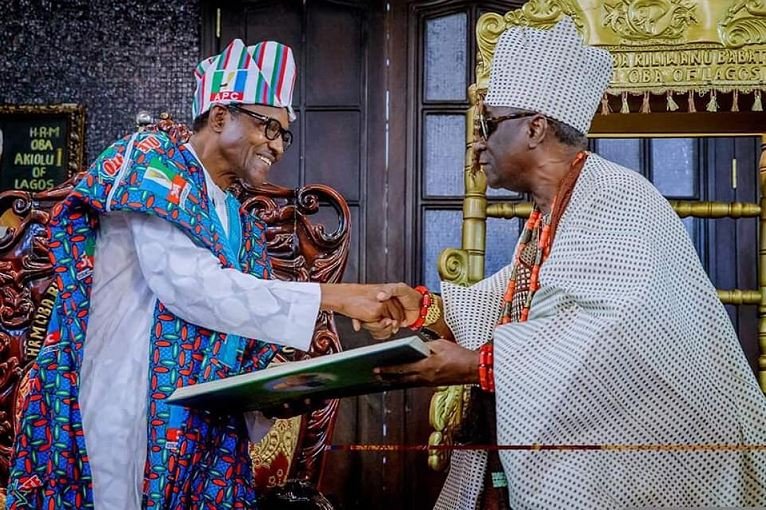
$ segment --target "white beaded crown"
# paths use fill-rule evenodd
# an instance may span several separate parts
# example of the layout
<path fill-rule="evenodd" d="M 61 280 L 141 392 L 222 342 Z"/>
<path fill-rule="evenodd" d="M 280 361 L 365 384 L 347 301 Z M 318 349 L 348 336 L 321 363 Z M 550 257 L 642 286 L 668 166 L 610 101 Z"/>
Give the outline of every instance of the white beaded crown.
<path fill-rule="evenodd" d="M 513 27 L 504 32 L 496 45 L 485 104 L 492 106 L 503 106 L 538 112 L 571 126 L 584 134 L 588 132 L 591 122 L 612 75 L 612 59 L 608 51 L 584 45 L 571 18 L 565 17 L 551 29 L 543 30 L 526 27 Z"/>

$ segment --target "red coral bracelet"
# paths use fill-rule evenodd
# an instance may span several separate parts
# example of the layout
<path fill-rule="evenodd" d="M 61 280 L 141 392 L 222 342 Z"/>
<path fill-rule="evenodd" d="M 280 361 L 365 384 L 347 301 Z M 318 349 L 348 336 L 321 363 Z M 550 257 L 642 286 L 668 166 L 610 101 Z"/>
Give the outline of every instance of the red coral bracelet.
<path fill-rule="evenodd" d="M 430 292 L 428 290 L 425 286 L 419 285 L 414 290 L 418 291 L 422 295 L 419 314 L 417 319 L 407 327 L 415 331 L 420 330 L 423 326 L 432 300 Z"/>
<path fill-rule="evenodd" d="M 485 343 L 479 350 L 479 365 L 478 369 L 479 373 L 479 384 L 482 390 L 488 392 L 495 392 L 494 370 L 493 367 L 494 363 L 493 348 L 493 343 Z"/>

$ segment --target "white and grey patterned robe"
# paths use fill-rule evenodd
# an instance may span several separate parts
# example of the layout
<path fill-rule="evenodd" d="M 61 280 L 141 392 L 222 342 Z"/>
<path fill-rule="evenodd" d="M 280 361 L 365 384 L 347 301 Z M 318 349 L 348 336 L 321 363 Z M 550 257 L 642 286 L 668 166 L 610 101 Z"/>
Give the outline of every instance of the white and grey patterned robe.
<path fill-rule="evenodd" d="M 654 187 L 638 174 L 591 154 L 586 163 L 558 228 L 551 253 L 540 272 L 540 288 L 534 297 L 528 322 L 496 327 L 510 267 L 469 288 L 443 284 L 446 319 L 460 344 L 475 349 L 494 336 L 498 445 L 766 445 L 766 401 L 745 358 L 731 323 L 678 217 Z M 508 481 L 512 509 L 626 508 L 650 506 L 719 507 L 766 505 L 766 451 L 672 451 L 501 451 L 500 456 Z M 436 508 L 466 510 L 475 508 L 486 465 L 486 452 L 455 451 L 452 456 L 451 469 Z"/>

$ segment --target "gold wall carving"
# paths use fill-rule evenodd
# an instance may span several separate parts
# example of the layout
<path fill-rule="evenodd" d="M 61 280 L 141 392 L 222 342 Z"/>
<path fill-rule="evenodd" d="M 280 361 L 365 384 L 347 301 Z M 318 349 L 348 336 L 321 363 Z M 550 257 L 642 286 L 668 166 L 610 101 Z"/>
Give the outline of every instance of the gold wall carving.
<path fill-rule="evenodd" d="M 503 17 L 507 26 L 534 26 L 544 28 L 549 28 L 556 24 L 563 16 L 570 16 L 580 32 L 587 35 L 587 28 L 583 23 L 584 16 L 576 0 L 534 0 L 529 2 L 519 9 L 508 13 Z"/>
<path fill-rule="evenodd" d="M 502 31 L 514 26 L 527 26 L 545 29 L 551 27 L 564 16 L 571 16 L 587 44 L 603 47 L 613 54 L 615 70 L 607 94 L 617 96 L 624 94 L 653 94 L 730 92 L 747 93 L 763 89 L 766 82 L 766 2 L 759 0 L 532 0 L 521 8 L 504 15 L 484 14 L 477 23 L 478 62 L 477 67 L 477 87 L 480 92 L 486 90 L 494 49 Z M 757 111 L 763 108 L 758 101 Z"/>
<path fill-rule="evenodd" d="M 622 41 L 627 44 L 638 44 L 657 39 L 675 42 L 685 39 L 689 26 L 700 23 L 696 16 L 696 5 L 690 0 L 619 0 L 615 5 L 605 1 L 602 7 L 601 24 L 623 37 Z"/>
<path fill-rule="evenodd" d="M 766 42 L 766 3 L 761 0 L 738 0 L 732 4 L 719 26 L 719 33 L 722 43 L 726 46 L 732 48 L 739 48 L 743 46 Z"/>

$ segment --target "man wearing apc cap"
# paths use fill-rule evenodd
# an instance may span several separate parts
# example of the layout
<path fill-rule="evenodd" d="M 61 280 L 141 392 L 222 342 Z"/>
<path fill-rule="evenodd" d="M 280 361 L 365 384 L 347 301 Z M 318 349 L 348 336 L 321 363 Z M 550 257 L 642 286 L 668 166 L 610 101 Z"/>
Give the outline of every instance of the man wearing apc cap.
<path fill-rule="evenodd" d="M 59 294 L 46 341 L 30 374 L 31 389 L 23 407 L 22 425 L 16 440 L 9 485 L 9 508 L 187 509 L 253 508 L 255 499 L 247 439 L 259 440 L 272 423 L 260 414 L 217 416 L 166 405 L 164 401 L 177 386 L 199 383 L 264 368 L 282 344 L 307 351 L 319 309 L 331 310 L 365 320 L 402 319 L 401 307 L 378 302 L 376 295 L 392 286 L 324 285 L 270 280 L 271 268 L 264 238 L 264 224 L 255 217 L 241 212 L 237 200 L 225 190 L 238 178 L 258 186 L 292 141 L 287 119 L 294 119 L 291 103 L 296 70 L 291 49 L 272 40 L 248 47 L 236 39 L 221 54 L 203 61 L 196 69 L 197 88 L 193 103 L 195 132 L 189 143 L 179 146 L 163 133 L 140 132 L 116 142 L 102 153 L 66 200 L 55 208 L 50 225 L 50 244 Z"/>

